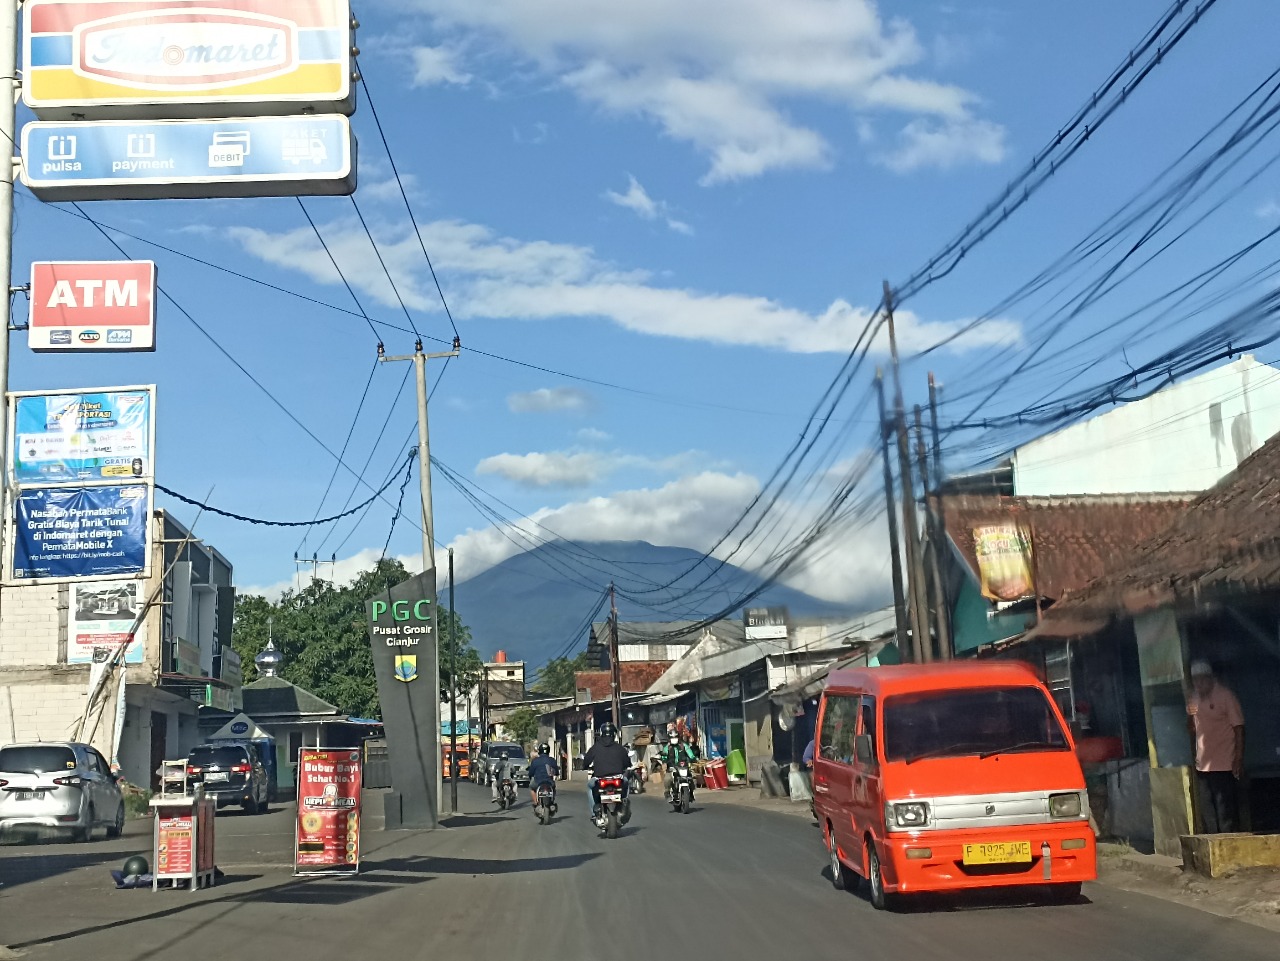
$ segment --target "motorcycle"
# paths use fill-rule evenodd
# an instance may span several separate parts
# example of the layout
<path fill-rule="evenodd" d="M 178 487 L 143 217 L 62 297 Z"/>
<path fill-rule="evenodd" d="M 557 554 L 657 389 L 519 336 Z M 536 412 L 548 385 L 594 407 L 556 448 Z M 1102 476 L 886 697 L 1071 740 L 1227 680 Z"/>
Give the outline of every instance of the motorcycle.
<path fill-rule="evenodd" d="M 628 770 L 627 774 L 631 793 L 644 793 L 646 781 L 646 777 L 643 762 L 637 764 Z"/>
<path fill-rule="evenodd" d="M 620 828 L 630 819 L 629 803 L 626 799 L 625 788 L 625 780 L 623 775 L 601 776 L 597 782 L 597 787 L 601 812 L 596 824 L 601 828 L 603 837 L 614 839 L 619 836 Z"/>
<path fill-rule="evenodd" d="M 680 763 L 673 773 L 673 777 L 671 795 L 669 799 L 676 813 L 690 813 L 693 796 L 693 776 L 688 764 Z"/>
<path fill-rule="evenodd" d="M 509 777 L 505 777 L 502 782 L 499 788 L 499 808 L 506 809 L 513 807 L 516 802 L 516 795 L 514 781 Z"/>
<path fill-rule="evenodd" d="M 557 810 L 555 786 L 549 783 L 541 783 L 537 789 L 537 815 L 541 824 L 546 825 L 550 823 Z"/>

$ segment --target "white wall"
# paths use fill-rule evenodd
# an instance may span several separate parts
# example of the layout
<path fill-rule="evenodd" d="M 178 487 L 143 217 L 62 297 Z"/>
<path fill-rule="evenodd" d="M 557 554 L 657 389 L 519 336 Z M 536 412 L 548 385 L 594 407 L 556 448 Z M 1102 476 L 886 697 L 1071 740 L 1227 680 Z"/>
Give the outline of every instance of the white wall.
<path fill-rule="evenodd" d="M 1032 442 L 1018 449 L 1013 457 L 1014 491 L 1019 496 L 1177 492 L 1199 492 L 1212 486 L 1280 430 L 1280 371 L 1246 356 L 1237 361 Z"/>
<path fill-rule="evenodd" d="M 24 667 L 51 666 L 65 660 L 65 649 L 60 659 L 60 646 L 65 635 L 64 627 L 67 615 L 67 598 L 57 585 L 46 586 L 3 587 L 3 602 L 0 606 L 0 667 Z"/>

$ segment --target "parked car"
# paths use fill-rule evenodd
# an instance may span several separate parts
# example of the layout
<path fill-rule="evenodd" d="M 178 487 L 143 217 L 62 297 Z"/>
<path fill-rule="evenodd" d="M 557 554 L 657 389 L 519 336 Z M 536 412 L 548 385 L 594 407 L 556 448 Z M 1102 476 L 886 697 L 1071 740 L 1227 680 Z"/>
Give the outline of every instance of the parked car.
<path fill-rule="evenodd" d="M 919 892 L 1031 885 L 1042 886 L 1052 897 L 1069 900 L 1079 896 L 1082 882 L 1096 878 L 1096 851 L 1083 776 L 1067 726 L 1047 689 L 1026 663 L 985 661 L 935 665 L 910 665 L 833 671 L 821 700 L 813 773 L 815 809 L 829 851 L 831 879 L 838 889 L 851 883 L 855 875 L 866 879 L 873 906 L 884 909 L 896 897 Z"/>
<path fill-rule="evenodd" d="M 203 785 L 205 795 L 215 800 L 218 808 L 238 804 L 249 814 L 264 813 L 270 804 L 270 784 L 266 768 L 259 752 L 254 744 L 246 742 L 238 744 L 206 744 L 197 746 L 190 751 L 187 760 L 188 783 Z"/>
<path fill-rule="evenodd" d="M 81 841 L 91 841 L 95 827 L 105 827 L 107 837 L 118 837 L 123 831 L 125 820 L 125 804 L 118 780 L 101 754 L 90 745 L 74 742 L 44 742 L 8 745 L 0 748 L 0 833 L 49 830 L 68 834 Z"/>
<path fill-rule="evenodd" d="M 475 767 L 477 784 L 488 784 L 491 779 L 493 770 L 502 752 L 508 752 L 508 762 L 513 779 L 520 786 L 525 787 L 529 784 L 528 758 L 523 748 L 514 742 L 490 742 L 483 745 L 478 755 Z"/>

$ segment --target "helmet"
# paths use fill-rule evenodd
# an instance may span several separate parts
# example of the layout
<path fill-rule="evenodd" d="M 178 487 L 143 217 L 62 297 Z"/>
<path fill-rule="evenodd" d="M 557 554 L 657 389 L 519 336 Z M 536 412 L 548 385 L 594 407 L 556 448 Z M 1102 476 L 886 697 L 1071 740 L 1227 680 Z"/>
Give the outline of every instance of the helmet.
<path fill-rule="evenodd" d="M 538 747 L 538 754 L 541 756 L 546 756 L 550 754 L 550 749 L 549 745 L 545 743 L 541 743 Z"/>
<path fill-rule="evenodd" d="M 509 760 L 509 752 L 506 750 L 502 750 L 500 756 L 502 760 Z"/>
<path fill-rule="evenodd" d="M 150 873 L 150 868 L 147 859 L 141 855 L 133 855 L 126 859 L 122 867 L 122 873 L 125 877 L 143 875 Z"/>
<path fill-rule="evenodd" d="M 603 738 L 616 738 L 618 734 L 617 727 L 611 722 L 606 722 L 599 728 L 599 735 Z"/>

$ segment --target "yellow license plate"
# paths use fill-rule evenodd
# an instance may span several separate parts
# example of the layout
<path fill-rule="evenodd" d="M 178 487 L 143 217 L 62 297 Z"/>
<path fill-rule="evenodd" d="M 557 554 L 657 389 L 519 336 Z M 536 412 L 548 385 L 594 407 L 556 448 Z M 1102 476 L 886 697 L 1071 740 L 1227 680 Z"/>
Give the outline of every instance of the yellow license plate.
<path fill-rule="evenodd" d="M 1032 859 L 1031 845 L 1029 841 L 1013 842 L 972 843 L 963 845 L 963 863 L 972 865 L 979 864 L 1029 863 Z"/>

